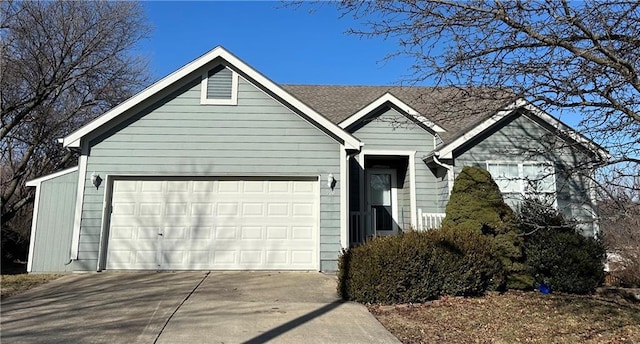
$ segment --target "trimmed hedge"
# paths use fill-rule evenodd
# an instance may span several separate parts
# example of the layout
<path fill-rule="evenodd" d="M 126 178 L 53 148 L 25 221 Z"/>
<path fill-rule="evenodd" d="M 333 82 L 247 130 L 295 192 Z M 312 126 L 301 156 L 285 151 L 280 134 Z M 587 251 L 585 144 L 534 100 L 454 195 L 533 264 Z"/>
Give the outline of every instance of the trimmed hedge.
<path fill-rule="evenodd" d="M 397 236 L 381 237 L 354 248 L 344 251 L 339 260 L 338 291 L 342 298 L 365 303 L 400 303 L 429 301 L 443 295 L 474 296 L 483 294 L 489 286 L 496 283 L 496 279 L 504 279 L 501 266 L 493 253 L 490 243 L 486 237 L 471 231 L 445 229 L 422 232 L 408 232 Z"/>

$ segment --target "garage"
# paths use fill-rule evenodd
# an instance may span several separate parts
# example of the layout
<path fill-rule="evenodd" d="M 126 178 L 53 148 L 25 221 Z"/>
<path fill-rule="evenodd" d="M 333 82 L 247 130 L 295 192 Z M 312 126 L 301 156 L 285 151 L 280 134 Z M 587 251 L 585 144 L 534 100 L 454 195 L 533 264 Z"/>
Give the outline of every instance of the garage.
<path fill-rule="evenodd" d="M 319 224 L 319 187 L 317 179 L 247 178 L 186 179 L 182 178 L 113 179 L 107 250 L 106 269 L 163 270 L 318 270 Z"/>

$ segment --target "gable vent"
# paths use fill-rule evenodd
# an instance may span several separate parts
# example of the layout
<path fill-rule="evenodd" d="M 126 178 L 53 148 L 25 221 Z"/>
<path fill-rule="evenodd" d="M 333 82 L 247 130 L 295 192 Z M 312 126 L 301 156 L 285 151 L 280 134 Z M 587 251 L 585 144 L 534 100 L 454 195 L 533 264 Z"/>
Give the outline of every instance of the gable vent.
<path fill-rule="evenodd" d="M 201 104 L 207 104 L 232 105 L 237 105 L 238 76 L 235 72 L 223 65 L 220 65 L 208 71 L 202 78 L 202 85 Z"/>
<path fill-rule="evenodd" d="M 223 66 L 219 66 L 208 73 L 207 91 L 207 99 L 232 99 L 232 94 L 233 74 L 231 70 Z"/>

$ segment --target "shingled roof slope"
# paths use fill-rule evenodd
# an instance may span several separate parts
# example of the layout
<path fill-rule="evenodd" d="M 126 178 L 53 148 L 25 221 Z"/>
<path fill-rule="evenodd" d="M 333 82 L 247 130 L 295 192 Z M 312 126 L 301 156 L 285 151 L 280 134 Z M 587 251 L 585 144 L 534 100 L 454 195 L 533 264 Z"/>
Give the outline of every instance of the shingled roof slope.
<path fill-rule="evenodd" d="M 501 108 L 514 101 L 517 97 L 511 93 L 499 89 L 479 88 L 431 87 L 417 86 L 346 86 L 324 85 L 280 85 L 288 92 L 314 109 L 335 123 L 340 123 L 358 111 L 388 92 L 408 105 L 430 120 L 445 129 L 447 133 L 440 133 L 442 140 L 447 143 L 460 136 L 495 113 Z"/>

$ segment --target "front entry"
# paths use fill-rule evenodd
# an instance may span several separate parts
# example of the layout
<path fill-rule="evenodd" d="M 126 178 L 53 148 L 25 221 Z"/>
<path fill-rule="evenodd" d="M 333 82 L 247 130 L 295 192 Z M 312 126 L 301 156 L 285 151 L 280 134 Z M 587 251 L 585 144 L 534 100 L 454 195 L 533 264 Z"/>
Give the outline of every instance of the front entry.
<path fill-rule="evenodd" d="M 397 196 L 397 177 L 395 169 L 367 169 L 366 173 L 367 201 L 367 218 L 368 228 L 372 228 L 376 236 L 395 235 L 398 231 Z"/>

